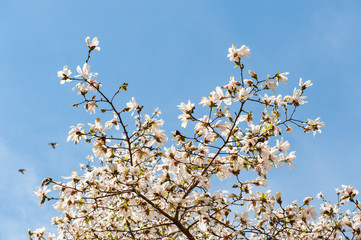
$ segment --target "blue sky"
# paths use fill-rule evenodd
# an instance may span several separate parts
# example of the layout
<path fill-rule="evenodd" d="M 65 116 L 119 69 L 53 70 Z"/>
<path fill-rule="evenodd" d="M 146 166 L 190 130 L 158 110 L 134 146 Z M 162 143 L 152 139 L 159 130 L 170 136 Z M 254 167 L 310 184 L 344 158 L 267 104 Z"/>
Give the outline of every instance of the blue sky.
<path fill-rule="evenodd" d="M 245 61 L 246 68 L 256 71 L 259 76 L 278 72 L 290 72 L 288 85 L 282 89 L 291 92 L 301 76 L 305 80 L 311 79 L 314 84 L 307 93 L 309 103 L 304 106 L 299 116 L 320 117 L 326 124 L 322 134 L 316 137 L 297 131 L 287 137 L 297 154 L 296 169 L 278 169 L 269 174 L 269 187 L 275 192 L 280 190 L 287 201 L 303 198 L 323 191 L 328 198 L 335 199 L 334 188 L 350 184 L 361 190 L 360 171 L 360 155 L 361 87 L 360 73 L 361 39 L 361 3 L 357 1 L 268 1 L 214 1 L 210 0 L 186 1 L 102 1 L 2 0 L 0 11 L 1 46 L 0 55 L 0 106 L 1 110 L 0 127 L 0 212 L 0 239 L 25 239 L 28 228 L 48 226 L 51 218 L 57 214 L 49 203 L 39 208 L 39 200 L 31 193 L 44 177 L 51 176 L 55 179 L 69 175 L 92 152 L 86 144 L 74 145 L 66 142 L 69 126 L 93 121 L 94 115 L 89 116 L 82 108 L 76 109 L 70 106 L 81 100 L 71 89 L 73 84 L 61 86 L 55 73 L 67 64 L 75 72 L 76 66 L 84 63 L 87 49 L 84 40 L 86 36 L 99 37 L 101 51 L 94 53 L 90 63 L 93 71 L 98 72 L 105 89 L 108 93 L 125 81 L 129 83 L 129 91 L 119 104 L 125 104 L 133 95 L 148 113 L 157 106 L 161 109 L 167 133 L 180 128 L 177 105 L 188 100 L 199 103 L 200 97 L 208 95 L 215 87 L 226 83 L 231 75 L 236 75 L 233 65 L 226 57 L 228 48 L 233 44 L 250 46 L 252 56 Z M 55 151 L 47 144 L 53 140 L 61 143 Z M 18 168 L 29 169 L 23 176 L 17 172 Z"/>

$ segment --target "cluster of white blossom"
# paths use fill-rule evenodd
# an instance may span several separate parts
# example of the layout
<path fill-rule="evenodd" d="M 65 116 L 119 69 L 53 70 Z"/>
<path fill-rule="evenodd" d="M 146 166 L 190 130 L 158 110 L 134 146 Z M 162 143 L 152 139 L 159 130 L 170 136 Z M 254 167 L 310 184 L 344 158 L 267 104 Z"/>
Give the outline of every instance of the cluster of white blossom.
<path fill-rule="evenodd" d="M 333 204 L 325 200 L 321 193 L 317 196 L 323 200 L 318 215 L 316 207 L 311 205 L 314 197 L 306 197 L 300 205 L 295 201 L 288 205 L 283 205 L 281 193 L 272 194 L 270 190 L 259 191 L 267 186 L 267 175 L 274 167 L 294 166 L 295 152 L 290 150 L 290 143 L 280 136 L 281 132 L 292 132 L 292 127 L 301 128 L 306 132 L 320 133 L 324 124 L 320 119 L 301 121 L 295 117 L 296 110 L 305 103 L 304 91 L 313 84 L 309 81 L 299 81 L 299 88 L 295 88 L 292 95 L 274 94 L 280 82 L 287 83 L 287 73 L 278 73 L 261 80 L 256 73 L 250 70 L 248 79 L 243 78 L 244 66 L 241 62 L 242 58 L 250 55 L 249 48 L 244 46 L 237 50 L 234 44 L 230 49 L 228 57 L 240 67 L 240 80 L 233 76 L 228 83 L 212 91 L 208 97 L 202 97 L 199 106 L 209 110 L 209 114 L 197 116 L 195 112 L 196 105 L 190 101 L 178 105 L 182 127 L 194 127 L 194 136 L 188 136 L 177 130 L 172 133 L 176 146 L 163 147 L 169 139 L 162 129 L 163 120 L 156 118 L 161 114 L 157 108 L 152 115 L 142 114 L 142 108 L 133 97 L 120 111 L 113 101 L 118 94 L 127 90 L 128 83 L 124 83 L 110 99 L 101 90 L 101 84 L 95 80 L 96 73 L 91 73 L 88 61 L 93 50 L 99 50 L 97 39 L 86 38 L 89 54 L 83 68 L 77 67 L 79 75 L 73 78 L 67 66 L 57 73 L 62 83 L 77 81 L 76 88 L 85 100 L 74 105 L 83 105 L 91 114 L 101 105 L 106 107 L 99 109 L 105 116 L 111 111 L 113 118 L 105 122 L 98 118 L 85 129 L 83 123 L 71 127 L 68 139 L 76 144 L 82 139 L 93 144 L 93 155 L 100 160 L 100 165 L 88 166 L 81 175 L 74 169 L 67 182 L 55 181 L 50 177 L 45 179 L 35 193 L 41 200 L 41 205 L 48 200 L 55 200 L 54 208 L 62 214 L 51 220 L 58 230 L 57 235 L 48 233 L 43 228 L 28 232 L 31 239 L 218 239 L 361 239 L 361 203 L 355 198 L 358 193 L 352 186 L 342 186 L 343 190 L 337 190 L 338 202 Z M 214 177 L 232 185 L 232 191 L 209 191 Z M 131 132 L 124 122 L 124 114 L 135 115 L 135 130 Z M 255 179 L 240 180 L 244 172 L 255 172 Z M 254 104 L 263 106 L 259 113 L 250 111 Z M 346 203 L 352 206 L 345 212 L 339 211 Z M 91 89 L 97 95 L 89 99 L 87 94 Z"/>

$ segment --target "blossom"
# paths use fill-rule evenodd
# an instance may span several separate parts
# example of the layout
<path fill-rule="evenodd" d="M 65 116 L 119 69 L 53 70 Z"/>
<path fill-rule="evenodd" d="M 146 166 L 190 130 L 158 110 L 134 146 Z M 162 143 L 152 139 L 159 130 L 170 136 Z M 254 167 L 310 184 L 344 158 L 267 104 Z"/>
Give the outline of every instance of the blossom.
<path fill-rule="evenodd" d="M 242 87 L 238 90 L 238 98 L 235 98 L 234 101 L 245 101 L 249 98 L 253 96 L 254 95 L 250 93 L 251 89 L 252 88 L 248 88 L 246 89 Z"/>
<path fill-rule="evenodd" d="M 164 130 L 160 130 L 155 127 L 152 128 L 152 129 L 154 141 L 151 141 L 151 143 L 155 142 L 160 146 L 164 145 L 164 144 L 168 139 L 168 138 L 164 133 L 165 131 Z"/>
<path fill-rule="evenodd" d="M 195 126 L 195 133 L 196 133 L 200 136 L 201 136 L 207 133 L 209 124 L 211 121 L 209 117 L 210 116 L 204 115 L 202 118 L 198 119 L 198 122 Z"/>
<path fill-rule="evenodd" d="M 85 131 L 81 129 L 84 125 L 85 124 L 79 124 L 76 126 L 71 126 L 71 129 L 68 134 L 67 141 L 74 141 L 74 142 L 76 145 L 81 138 L 86 139 L 86 133 Z"/>
<path fill-rule="evenodd" d="M 276 88 L 278 87 L 278 81 L 276 80 L 272 81 L 268 80 L 271 78 L 269 77 L 271 76 L 267 75 L 265 82 L 266 89 L 272 89 L 273 93 L 276 94 L 275 89 Z"/>
<path fill-rule="evenodd" d="M 243 57 L 249 57 L 250 55 L 250 50 L 248 46 L 242 45 L 241 48 L 237 49 L 235 44 L 233 44 L 231 48 L 228 49 L 229 53 L 227 56 L 230 60 L 231 61 L 232 61 L 239 65 L 240 62 Z"/>
<path fill-rule="evenodd" d="M 191 113 L 193 113 L 194 108 L 194 104 L 190 102 L 190 100 L 189 99 L 187 104 L 186 104 L 182 102 L 180 105 L 176 106 L 184 113 L 180 115 L 179 114 L 178 119 L 181 119 L 182 123 L 182 125 L 181 126 L 185 128 L 187 125 L 188 120 L 192 119 Z"/>
<path fill-rule="evenodd" d="M 284 141 L 282 137 L 280 142 L 277 138 L 276 140 L 277 144 L 277 147 L 280 152 L 287 151 L 290 147 L 290 145 L 288 141 L 284 142 L 282 141 Z"/>
<path fill-rule="evenodd" d="M 317 199 L 322 199 L 324 197 L 322 192 L 319 192 L 316 196 Z"/>
<path fill-rule="evenodd" d="M 162 111 L 158 108 L 155 108 L 153 114 L 155 116 L 160 116 L 161 112 Z"/>
<path fill-rule="evenodd" d="M 268 105 L 272 104 L 275 99 L 275 96 L 270 96 L 270 97 L 266 94 L 262 97 L 261 95 L 260 97 L 265 104 Z"/>
<path fill-rule="evenodd" d="M 320 117 L 315 120 L 308 119 L 308 121 L 306 121 L 307 126 L 304 128 L 304 132 L 308 132 L 313 131 L 313 136 L 315 136 L 317 131 L 318 132 L 321 133 L 321 131 L 320 127 L 326 126 L 324 122 L 321 122 Z"/>
<path fill-rule="evenodd" d="M 241 223 L 242 228 L 246 228 L 246 227 L 251 225 L 252 224 L 252 220 L 250 219 L 249 218 L 248 212 L 246 211 L 241 214 L 235 213 L 235 214 L 237 218 L 234 220 Z"/>
<path fill-rule="evenodd" d="M 133 97 L 130 99 L 132 100 L 127 103 L 127 107 L 128 107 L 130 112 L 133 112 L 131 115 L 135 114 L 134 113 L 134 109 L 135 111 L 138 107 L 138 103 L 137 105 L 135 98 Z"/>
<path fill-rule="evenodd" d="M 283 106 L 287 104 L 284 100 L 283 102 L 282 95 L 278 94 L 280 95 L 276 95 L 278 96 L 274 98 L 273 102 L 275 106 Z"/>
<path fill-rule="evenodd" d="M 93 134 L 94 133 L 98 132 L 102 134 L 103 136 L 105 133 L 105 128 L 106 128 L 102 123 L 101 125 L 101 120 L 100 118 L 96 118 L 95 120 L 95 124 L 88 123 L 89 127 L 90 125 L 89 132 Z"/>
<path fill-rule="evenodd" d="M 47 193 L 51 192 L 51 189 L 47 189 L 47 186 L 42 187 L 44 188 L 36 187 L 36 191 L 32 192 L 37 196 L 42 198 L 42 200 L 40 202 L 40 206 L 42 206 L 42 205 L 45 201 L 47 197 Z"/>
<path fill-rule="evenodd" d="M 77 72 L 81 75 L 77 75 L 76 77 L 80 76 L 84 78 L 82 79 L 87 79 L 91 77 L 93 75 L 89 72 L 90 70 L 90 66 L 86 63 L 84 63 L 82 68 L 80 68 L 79 64 L 77 67 Z"/>
<path fill-rule="evenodd" d="M 236 82 L 233 75 L 232 77 L 231 75 L 230 80 L 228 84 L 223 86 L 222 88 L 229 90 L 227 91 L 230 92 L 235 92 L 237 88 L 237 87 L 241 85 L 241 83 L 237 81 Z"/>
<path fill-rule="evenodd" d="M 86 106 L 84 106 L 87 112 L 89 111 L 90 114 L 95 113 L 95 109 L 97 105 L 96 104 L 95 102 L 89 102 L 84 105 Z"/>
<path fill-rule="evenodd" d="M 179 110 L 180 109 L 183 113 L 189 114 L 193 113 L 194 107 L 194 103 L 191 103 L 189 99 L 187 104 L 186 104 L 182 102 L 183 103 L 179 103 L 181 104 L 177 106 Z"/>
<path fill-rule="evenodd" d="M 276 77 L 278 81 L 281 81 L 286 84 L 288 79 L 288 78 L 285 76 L 289 74 L 289 72 L 285 72 L 283 73 L 277 74 Z"/>
<path fill-rule="evenodd" d="M 52 189 L 47 189 L 47 186 L 42 187 L 44 188 L 36 187 L 36 191 L 33 192 L 36 196 L 41 197 L 46 197 L 46 194 L 52 191 L 50 190 Z"/>
<path fill-rule="evenodd" d="M 310 218 L 313 218 L 315 221 L 317 216 L 316 207 L 314 206 L 308 206 L 303 213 L 303 214 L 305 217 L 306 221 L 310 220 Z"/>
<path fill-rule="evenodd" d="M 98 37 L 94 37 L 91 43 L 90 41 L 90 37 L 86 37 L 85 42 L 86 40 L 87 46 L 88 46 L 90 51 L 94 50 L 94 49 L 98 51 L 100 50 L 100 47 L 98 47 L 99 42 L 97 38 Z"/>
<path fill-rule="evenodd" d="M 73 71 L 69 70 L 67 65 L 64 66 L 62 71 L 58 71 L 57 74 L 57 76 L 61 79 L 60 84 L 64 84 L 66 82 L 71 82 L 71 81 L 70 77 L 69 77 L 72 72 Z"/>
<path fill-rule="evenodd" d="M 215 96 L 215 101 L 218 101 L 216 102 L 221 103 L 222 101 L 227 105 L 231 105 L 231 98 L 229 97 L 229 93 L 224 94 L 221 88 L 219 87 L 216 88 L 216 93 L 214 94 Z"/>
<path fill-rule="evenodd" d="M 302 78 L 300 78 L 299 83 L 300 88 L 301 86 L 302 91 L 309 87 L 313 85 L 310 80 L 307 80 L 304 84 Z"/>
<path fill-rule="evenodd" d="M 295 87 L 292 98 L 292 102 L 294 105 L 295 106 L 299 106 L 304 104 L 308 102 L 302 100 L 306 98 L 305 96 L 302 96 L 302 91 L 300 89 L 296 89 Z"/>
<path fill-rule="evenodd" d="M 205 106 L 211 107 L 212 103 L 212 102 L 209 98 L 205 97 L 202 97 L 201 100 L 202 101 L 198 104 L 202 104 L 203 108 Z"/>
<path fill-rule="evenodd" d="M 238 122 L 240 122 L 247 121 L 247 125 L 250 127 L 253 126 L 253 114 L 251 113 L 248 114 L 239 116 Z"/>
<path fill-rule="evenodd" d="M 350 199 L 348 198 L 352 199 L 353 198 L 359 193 L 358 190 L 354 189 L 353 186 L 349 185 L 350 186 L 344 185 L 342 185 L 343 190 L 342 191 L 341 193 L 345 195 L 341 198 L 344 199 Z"/>
<path fill-rule="evenodd" d="M 114 116 L 112 120 L 108 121 L 105 123 L 105 127 L 106 129 L 110 129 L 113 125 L 117 131 L 118 129 L 119 131 L 120 127 L 118 123 L 118 117 L 116 113 L 114 112 L 113 111 L 113 116 Z"/>
<path fill-rule="evenodd" d="M 80 95 L 80 94 L 84 96 L 86 95 L 89 90 L 89 88 L 83 83 L 79 83 L 73 88 L 72 89 L 73 91 L 77 89 L 78 89 L 78 95 Z"/>
<path fill-rule="evenodd" d="M 185 114 L 180 114 L 178 117 L 179 120 L 180 118 L 182 123 L 181 125 L 184 129 L 187 125 L 188 120 L 192 119 L 191 115 L 189 114 L 183 113 Z"/>
<path fill-rule="evenodd" d="M 106 146 L 104 139 L 100 138 L 95 141 L 94 140 L 93 148 L 93 152 L 95 157 L 98 157 L 102 159 L 108 154 L 108 150 L 112 150 Z M 110 142 L 110 140 L 107 140 L 106 142 Z"/>

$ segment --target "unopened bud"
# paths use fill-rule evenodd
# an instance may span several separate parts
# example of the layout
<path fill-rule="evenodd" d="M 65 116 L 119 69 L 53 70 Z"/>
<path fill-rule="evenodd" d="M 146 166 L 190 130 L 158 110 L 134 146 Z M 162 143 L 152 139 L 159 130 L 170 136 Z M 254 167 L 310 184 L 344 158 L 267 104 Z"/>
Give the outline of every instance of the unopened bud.
<path fill-rule="evenodd" d="M 253 85 L 253 80 L 249 79 L 244 79 L 244 83 L 249 85 Z"/>
<path fill-rule="evenodd" d="M 309 204 L 313 199 L 313 197 L 306 197 L 303 201 L 305 205 L 309 205 Z"/>
<path fill-rule="evenodd" d="M 288 95 L 284 97 L 283 101 L 286 102 L 292 102 L 292 97 Z"/>
<path fill-rule="evenodd" d="M 249 75 L 250 73 L 251 77 L 257 80 L 257 75 L 254 71 L 250 70 L 249 71 Z"/>
<path fill-rule="evenodd" d="M 291 133 L 292 131 L 292 130 L 291 126 L 287 126 L 286 131 L 286 132 Z"/>
<path fill-rule="evenodd" d="M 276 200 L 278 204 L 281 204 L 282 203 L 281 196 L 281 192 L 276 192 Z"/>

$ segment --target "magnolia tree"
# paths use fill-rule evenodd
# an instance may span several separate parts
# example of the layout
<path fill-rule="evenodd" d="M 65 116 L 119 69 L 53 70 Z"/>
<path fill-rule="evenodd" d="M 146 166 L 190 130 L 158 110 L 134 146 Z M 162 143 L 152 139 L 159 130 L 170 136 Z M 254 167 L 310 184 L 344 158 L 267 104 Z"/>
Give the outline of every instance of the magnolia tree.
<path fill-rule="evenodd" d="M 99 50 L 97 37 L 92 40 L 88 37 L 86 41 L 89 51 L 83 67 L 77 66 L 78 75 L 73 78 L 67 66 L 57 73 L 61 84 L 77 82 L 73 89 L 84 98 L 74 106 L 84 105 L 90 115 L 99 109 L 105 121 L 97 117 L 94 123 L 80 124 L 71 127 L 67 140 L 76 143 L 83 140 L 93 145 L 93 156 L 89 157 L 87 165 L 81 164 L 81 174 L 75 169 L 65 182 L 56 181 L 48 176 L 34 194 L 41 198 L 40 205 L 48 200 L 55 202 L 53 206 L 60 214 L 51 221 L 57 228 L 57 234 L 49 233 L 43 228 L 28 232 L 30 239 L 361 239 L 361 203 L 354 198 L 359 192 L 351 186 L 342 186 L 341 190 L 335 189 L 339 200 L 334 204 L 326 200 L 321 193 L 317 195 L 321 203 L 319 211 L 313 205 L 314 197 L 307 197 L 300 203 L 295 201 L 288 205 L 284 205 L 280 191 L 274 194 L 267 190 L 267 175 L 272 169 L 285 166 L 294 167 L 295 152 L 290 150 L 290 143 L 281 137 L 281 132 L 291 133 L 293 128 L 301 128 L 304 132 L 321 133 L 320 127 L 325 125 L 319 119 L 298 120 L 295 113 L 306 101 L 305 91 L 313 83 L 299 79 L 299 86 L 289 95 L 276 94 L 277 86 L 288 83 L 287 73 L 278 73 L 261 78 L 252 69 L 246 72 L 242 59 L 250 56 L 250 49 L 244 45 L 237 49 L 234 44 L 229 50 L 228 58 L 239 68 L 239 76 L 230 78 L 229 82 L 202 98 L 199 104 L 204 115 L 196 115 L 196 104 L 190 101 L 179 104 L 181 126 L 189 130 L 172 132 L 174 145 L 170 144 L 162 127 L 164 122 L 158 118 L 160 110 L 156 109 L 151 115 L 143 114 L 143 107 L 133 98 L 126 104 L 118 104 L 115 98 L 127 90 L 128 84 L 124 82 L 110 97 L 101 90 L 102 84 L 96 79 L 97 73 L 90 72 L 89 59 L 94 50 Z M 212 181 L 217 179 L 229 185 L 228 190 L 211 191 Z M 252 179 L 244 180 L 245 176 Z"/>

